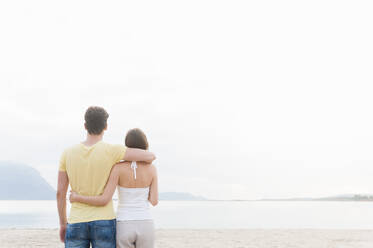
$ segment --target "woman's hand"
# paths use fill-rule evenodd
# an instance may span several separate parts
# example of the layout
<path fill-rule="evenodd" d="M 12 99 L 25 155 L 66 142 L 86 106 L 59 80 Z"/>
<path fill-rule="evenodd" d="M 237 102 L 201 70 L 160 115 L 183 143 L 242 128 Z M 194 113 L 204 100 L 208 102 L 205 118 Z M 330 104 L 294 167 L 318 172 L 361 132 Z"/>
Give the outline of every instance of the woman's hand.
<path fill-rule="evenodd" d="M 70 203 L 78 202 L 77 201 L 77 197 L 78 199 L 79 194 L 71 190 L 70 193 L 69 199 Z"/>

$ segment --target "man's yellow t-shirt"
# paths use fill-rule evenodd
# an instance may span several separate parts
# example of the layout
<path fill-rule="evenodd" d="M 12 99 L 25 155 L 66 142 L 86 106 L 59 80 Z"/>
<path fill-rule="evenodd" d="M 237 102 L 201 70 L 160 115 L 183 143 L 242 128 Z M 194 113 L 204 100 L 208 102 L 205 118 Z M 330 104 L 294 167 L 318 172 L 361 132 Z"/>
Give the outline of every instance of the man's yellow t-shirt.
<path fill-rule="evenodd" d="M 101 141 L 89 147 L 82 144 L 79 144 L 65 150 L 61 157 L 59 169 L 61 171 L 66 171 L 68 176 L 70 185 L 72 190 L 82 195 L 89 196 L 96 196 L 102 194 L 110 174 L 113 165 L 124 159 L 126 149 L 125 146 L 108 144 L 102 141 Z M 112 200 L 105 206 L 95 206 L 79 203 L 72 203 L 70 214 L 68 219 L 68 223 L 76 223 L 93 221 L 98 220 L 108 220 L 115 219 L 115 215 Z"/>

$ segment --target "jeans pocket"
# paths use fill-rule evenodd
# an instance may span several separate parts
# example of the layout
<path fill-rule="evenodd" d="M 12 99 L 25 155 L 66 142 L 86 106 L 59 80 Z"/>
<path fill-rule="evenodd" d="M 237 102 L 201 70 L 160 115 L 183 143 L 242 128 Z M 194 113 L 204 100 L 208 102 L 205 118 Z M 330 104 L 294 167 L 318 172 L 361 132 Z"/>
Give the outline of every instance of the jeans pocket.
<path fill-rule="evenodd" d="M 95 225 L 94 228 L 94 239 L 98 241 L 111 241 L 115 240 L 115 229 L 114 225 Z"/>
<path fill-rule="evenodd" d="M 76 223 L 78 224 L 69 224 L 67 225 L 66 234 L 66 240 L 74 240 L 85 239 L 87 235 L 87 231 L 85 226 L 80 223 Z"/>

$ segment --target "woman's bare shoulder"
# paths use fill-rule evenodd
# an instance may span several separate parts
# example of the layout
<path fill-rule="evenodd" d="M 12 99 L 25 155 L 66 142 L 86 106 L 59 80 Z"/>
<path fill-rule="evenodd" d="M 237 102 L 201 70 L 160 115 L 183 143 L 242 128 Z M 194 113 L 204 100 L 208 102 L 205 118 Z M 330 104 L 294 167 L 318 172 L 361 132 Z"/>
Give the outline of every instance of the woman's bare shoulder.
<path fill-rule="evenodd" d="M 118 167 L 118 169 L 121 169 L 124 168 L 122 169 L 130 167 L 131 163 L 130 161 L 123 161 L 118 163 L 114 166 Z"/>
<path fill-rule="evenodd" d="M 142 162 L 138 162 L 137 164 L 139 169 L 140 168 L 142 170 L 151 172 L 155 171 L 155 166 L 153 164 L 149 163 Z"/>

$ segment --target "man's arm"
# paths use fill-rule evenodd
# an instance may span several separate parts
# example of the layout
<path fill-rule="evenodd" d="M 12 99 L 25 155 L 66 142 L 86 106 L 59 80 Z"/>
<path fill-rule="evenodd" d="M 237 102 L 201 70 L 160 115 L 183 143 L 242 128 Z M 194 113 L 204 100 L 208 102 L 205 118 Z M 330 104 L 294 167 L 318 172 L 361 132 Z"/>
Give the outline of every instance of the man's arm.
<path fill-rule="evenodd" d="M 69 180 L 66 172 L 64 171 L 59 171 L 58 177 L 57 194 L 56 199 L 57 197 L 57 205 L 59 217 L 60 227 L 60 238 L 61 242 L 64 242 L 65 238 L 67 221 L 66 214 L 66 196 L 68 188 L 69 182 Z"/>
<path fill-rule="evenodd" d="M 128 161 L 140 161 L 148 163 L 152 163 L 156 158 L 154 154 L 151 152 L 145 150 L 134 148 L 127 148 L 123 160 Z"/>

